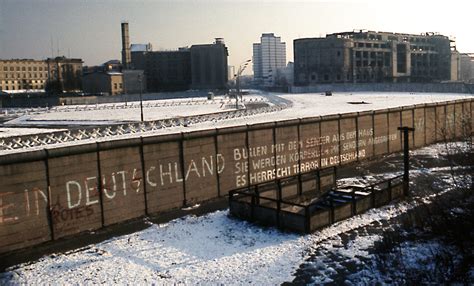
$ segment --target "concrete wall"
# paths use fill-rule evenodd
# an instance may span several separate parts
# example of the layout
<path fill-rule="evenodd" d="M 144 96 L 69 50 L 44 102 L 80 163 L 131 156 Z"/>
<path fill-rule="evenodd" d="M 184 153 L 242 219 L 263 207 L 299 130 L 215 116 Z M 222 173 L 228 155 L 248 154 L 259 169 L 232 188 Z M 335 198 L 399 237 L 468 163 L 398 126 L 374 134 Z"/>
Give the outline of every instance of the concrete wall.
<path fill-rule="evenodd" d="M 6 252 L 117 223 L 146 215 L 154 215 L 186 205 L 192 205 L 227 195 L 230 190 L 331 166 L 342 165 L 401 150 L 401 137 L 397 127 L 404 125 L 417 128 L 410 140 L 413 148 L 438 141 L 458 137 L 462 134 L 462 120 L 468 120 L 472 125 L 474 99 L 467 99 L 443 103 L 412 106 L 392 109 L 309 118 L 295 120 L 185 133 L 115 141 L 6 155 L 0 157 L 0 252 Z M 332 184 L 333 176 L 321 175 L 321 189 Z M 318 182 L 313 179 L 303 181 L 303 192 Z"/>

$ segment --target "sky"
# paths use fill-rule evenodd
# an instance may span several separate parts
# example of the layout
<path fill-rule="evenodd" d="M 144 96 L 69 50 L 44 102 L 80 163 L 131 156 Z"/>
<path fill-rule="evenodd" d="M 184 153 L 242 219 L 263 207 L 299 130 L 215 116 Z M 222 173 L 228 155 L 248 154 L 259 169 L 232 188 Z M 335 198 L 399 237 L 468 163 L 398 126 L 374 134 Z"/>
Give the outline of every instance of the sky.
<path fill-rule="evenodd" d="M 287 61 L 293 61 L 293 40 L 298 38 L 323 37 L 327 34 L 357 29 L 418 34 L 425 32 L 435 32 L 455 38 L 458 50 L 462 52 L 474 52 L 473 26 L 470 22 L 474 8 L 473 1 L 464 0 L 438 1 L 403 0 L 395 1 L 384 0 L 348 1 L 287 1 L 262 0 L 258 1 L 218 0 L 171 0 L 0 0 L 0 59 L 23 58 L 43 59 L 47 57 L 61 55 L 84 59 L 84 65 L 97 65 L 112 59 L 121 59 L 121 37 L 120 22 L 129 21 L 131 43 L 151 43 L 154 50 L 174 50 L 179 47 L 211 43 L 218 37 L 223 37 L 229 52 L 229 65 L 237 66 L 252 57 L 252 43 L 260 42 L 261 33 L 274 33 L 286 43 Z"/>

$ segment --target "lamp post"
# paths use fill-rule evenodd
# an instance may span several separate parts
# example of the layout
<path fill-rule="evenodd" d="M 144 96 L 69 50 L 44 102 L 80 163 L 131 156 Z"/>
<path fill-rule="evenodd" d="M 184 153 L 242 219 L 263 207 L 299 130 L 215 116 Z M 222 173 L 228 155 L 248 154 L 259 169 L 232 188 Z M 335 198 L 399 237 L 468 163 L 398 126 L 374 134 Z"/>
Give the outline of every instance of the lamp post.
<path fill-rule="evenodd" d="M 242 101 L 242 97 L 240 89 L 240 77 L 242 73 L 251 61 L 251 59 L 250 59 L 243 62 L 239 65 L 239 68 L 236 75 L 235 74 L 236 80 L 236 87 L 237 91 L 236 98 L 236 109 L 238 109 L 238 99 L 239 95 Z"/>
<path fill-rule="evenodd" d="M 138 80 L 140 87 L 140 106 L 141 118 L 141 122 L 145 121 L 144 120 L 143 111 L 142 94 L 142 81 L 140 73 L 138 76 Z"/>

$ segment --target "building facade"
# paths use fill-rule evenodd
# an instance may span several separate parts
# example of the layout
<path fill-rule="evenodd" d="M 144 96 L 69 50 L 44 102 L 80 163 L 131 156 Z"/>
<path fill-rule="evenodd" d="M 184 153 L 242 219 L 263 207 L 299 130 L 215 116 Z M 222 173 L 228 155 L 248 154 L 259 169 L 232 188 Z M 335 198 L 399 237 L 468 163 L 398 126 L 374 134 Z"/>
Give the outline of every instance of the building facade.
<path fill-rule="evenodd" d="M 45 61 L 29 59 L 13 59 L 9 60 L 0 60 L 0 90 L 4 91 L 33 90 L 44 90 L 48 80 L 48 66 Z"/>
<path fill-rule="evenodd" d="M 188 90 L 191 85 L 191 69 L 190 50 L 186 48 L 182 48 L 177 51 L 135 51 L 131 53 L 132 63 L 133 67 L 138 70 L 143 70 L 146 81 L 147 91 L 152 92 Z"/>
<path fill-rule="evenodd" d="M 83 77 L 83 91 L 86 93 L 90 93 L 94 94 L 101 93 L 105 93 L 109 95 L 117 95 L 123 93 L 123 74 L 119 72 L 92 72 L 94 73 L 85 74 Z"/>
<path fill-rule="evenodd" d="M 213 44 L 201 45 L 194 45 L 189 48 L 180 48 L 175 51 L 153 51 L 151 44 L 130 44 L 128 27 L 128 23 L 121 23 L 122 39 L 122 58 L 123 68 L 122 73 L 126 70 L 139 70 L 143 71 L 144 78 L 137 87 L 143 87 L 146 81 L 146 92 L 177 91 L 192 89 L 227 89 L 228 75 L 228 69 L 227 62 L 228 52 L 226 47 L 222 38 L 217 38 Z M 128 92 L 129 81 L 137 78 L 137 73 L 129 73 L 124 80 L 125 91 Z M 136 91 L 136 82 L 130 90 Z"/>
<path fill-rule="evenodd" d="M 5 91 L 16 91 L 41 90 L 48 90 L 60 92 L 66 92 L 82 90 L 81 78 L 82 76 L 82 59 L 70 59 L 63 57 L 57 57 L 44 60 L 20 59 L 0 60 L 0 90 Z"/>
<path fill-rule="evenodd" d="M 62 57 L 57 57 L 55 58 L 48 58 L 46 62 L 48 69 L 48 83 L 46 87 L 47 90 L 55 92 L 76 92 L 82 90 L 82 72 L 83 68 L 82 66 L 83 62 L 81 59 L 77 59 Z"/>
<path fill-rule="evenodd" d="M 323 38 L 307 38 L 294 40 L 294 83 L 298 86 L 302 86 L 323 83 L 341 83 L 348 82 L 352 83 L 363 82 L 439 82 L 451 79 L 451 42 L 448 37 L 432 33 L 417 35 L 367 31 L 359 31 L 330 34 Z"/>
<path fill-rule="evenodd" d="M 260 39 L 260 43 L 253 43 L 253 62 L 254 80 L 255 84 L 263 86 L 272 86 L 276 84 L 276 78 L 278 70 L 286 67 L 286 43 L 281 41 L 281 37 L 277 37 L 272 33 L 263 33 Z"/>
<path fill-rule="evenodd" d="M 227 89 L 228 75 L 228 51 L 222 38 L 216 38 L 216 40 L 213 44 L 195 45 L 191 46 L 190 50 L 191 62 L 191 75 L 192 83 L 191 88 L 196 89 Z"/>
<path fill-rule="evenodd" d="M 463 53 L 459 55 L 459 80 L 468 83 L 474 83 L 474 53 Z"/>

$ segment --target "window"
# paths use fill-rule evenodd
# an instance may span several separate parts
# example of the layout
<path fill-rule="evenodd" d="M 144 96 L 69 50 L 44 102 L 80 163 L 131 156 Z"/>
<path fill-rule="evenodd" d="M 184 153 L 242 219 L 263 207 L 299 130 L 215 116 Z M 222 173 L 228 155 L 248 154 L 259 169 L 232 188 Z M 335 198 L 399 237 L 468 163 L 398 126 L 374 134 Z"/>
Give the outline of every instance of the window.
<path fill-rule="evenodd" d="M 22 69 L 22 71 L 26 71 L 26 67 L 23 66 Z"/>
<path fill-rule="evenodd" d="M 341 76 L 342 75 L 338 74 L 337 73 L 336 78 L 338 81 L 341 80 Z"/>
<path fill-rule="evenodd" d="M 114 89 L 117 89 L 117 83 L 114 83 Z"/>
<path fill-rule="evenodd" d="M 10 71 L 14 71 L 14 67 L 10 67 Z"/>
<path fill-rule="evenodd" d="M 372 44 L 370 43 L 366 43 L 366 47 L 369 48 L 373 47 L 372 46 Z"/>
<path fill-rule="evenodd" d="M 33 67 L 33 71 L 37 71 L 37 67 Z"/>
<path fill-rule="evenodd" d="M 39 67 L 39 71 L 42 71 L 44 69 L 41 67 Z"/>
<path fill-rule="evenodd" d="M 20 71 L 20 67 L 18 65 L 16 68 L 16 71 Z"/>
<path fill-rule="evenodd" d="M 368 52 L 366 51 L 363 52 L 363 57 L 366 58 L 368 57 Z"/>
<path fill-rule="evenodd" d="M 341 56 L 341 52 L 339 51 L 337 51 L 337 57 L 340 57 Z"/>
<path fill-rule="evenodd" d="M 375 43 L 374 43 L 373 47 L 375 48 L 379 48 L 379 44 Z"/>
<path fill-rule="evenodd" d="M 324 80 L 327 81 L 329 80 L 329 75 L 327 74 L 324 75 Z"/>
<path fill-rule="evenodd" d="M 311 80 L 314 81 L 316 80 L 316 77 L 313 73 L 311 76 Z"/>
<path fill-rule="evenodd" d="M 356 51 L 356 53 L 355 54 L 357 58 L 360 58 L 361 56 L 361 52 L 360 51 Z"/>
<path fill-rule="evenodd" d="M 6 67 L 3 68 L 4 71 L 8 71 L 8 68 Z"/>

